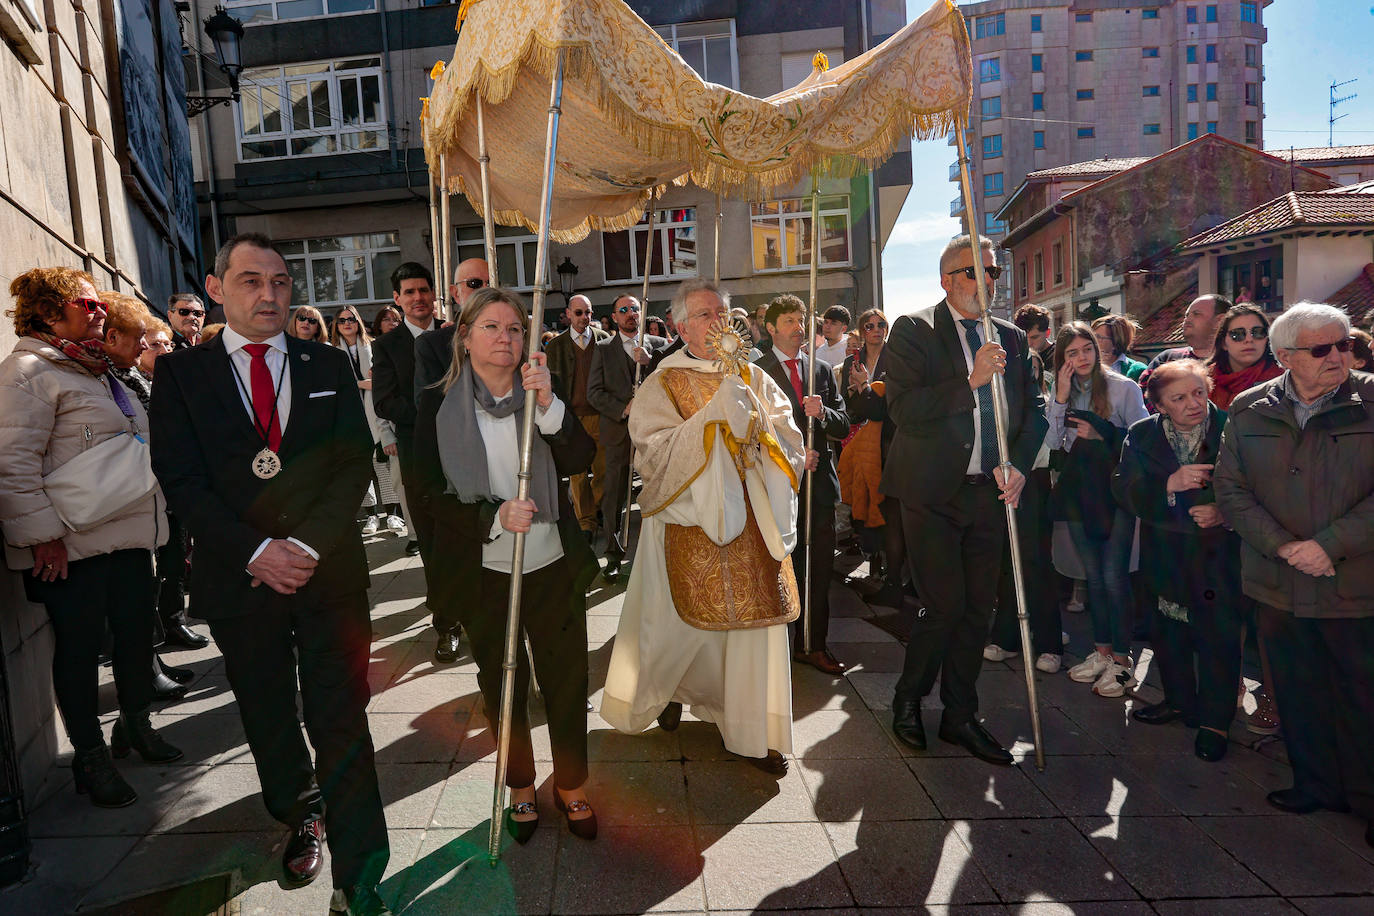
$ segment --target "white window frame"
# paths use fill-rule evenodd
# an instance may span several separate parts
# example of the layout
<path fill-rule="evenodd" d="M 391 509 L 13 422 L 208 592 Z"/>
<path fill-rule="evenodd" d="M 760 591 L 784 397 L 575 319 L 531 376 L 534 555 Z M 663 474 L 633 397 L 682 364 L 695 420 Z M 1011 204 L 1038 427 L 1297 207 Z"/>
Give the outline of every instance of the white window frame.
<path fill-rule="evenodd" d="M 731 69 L 729 88 L 739 90 L 739 61 L 736 23 L 734 18 L 715 20 L 700 20 L 656 26 L 655 30 L 668 45 L 681 56 L 680 41 L 703 41 L 709 38 L 729 37 Z M 680 39 L 678 33 L 679 29 L 685 26 L 702 27 L 718 22 L 722 29 L 715 34 L 690 36 Z M 703 79 L 720 84 L 718 80 L 713 80 L 705 74 L 700 74 Z"/>
<path fill-rule="evenodd" d="M 306 158 L 364 152 L 385 152 L 389 145 L 385 84 L 380 57 L 365 55 L 358 57 L 244 70 L 240 93 L 256 101 L 260 125 L 265 100 L 276 99 L 281 117 L 281 130 L 246 135 L 244 122 L 245 100 L 234 103 L 238 162 L 251 162 Z M 297 128 L 292 122 L 291 84 L 305 81 L 308 94 L 312 82 L 323 82 L 327 85 L 330 125 L 324 129 L 307 126 Z M 356 82 L 359 95 L 359 116 L 362 117 L 361 84 L 365 77 L 375 77 L 378 85 L 377 119 L 350 125 L 343 124 L 341 87 L 344 82 Z M 291 141 L 308 137 L 336 137 L 336 149 L 316 152 L 292 153 Z M 279 140 L 285 142 L 285 154 L 278 156 L 244 156 L 244 144 Z M 359 149 L 345 148 L 342 143 L 343 136 L 369 132 L 380 133 L 379 146 Z M 355 60 L 376 60 L 378 65 L 344 70 L 334 69 L 339 63 Z M 286 76 L 287 68 L 302 71 Z M 312 67 L 312 72 L 303 72 L 305 67 Z"/>
<path fill-rule="evenodd" d="M 335 12 L 329 11 L 329 0 L 320 0 L 323 12 L 301 16 L 278 16 L 278 9 L 282 4 L 291 2 L 291 0 L 219 0 L 225 7 L 227 13 L 237 19 L 236 9 L 264 6 L 272 7 L 273 17 L 269 20 L 241 20 L 245 27 L 261 25 L 284 21 L 301 21 L 353 15 L 363 15 L 377 12 L 377 0 L 371 0 L 372 9 Z"/>
<path fill-rule="evenodd" d="M 775 226 L 779 243 L 779 258 L 781 266 L 774 268 L 753 267 L 754 274 L 770 274 L 809 269 L 809 260 L 789 266 L 790 254 L 788 245 L 789 235 L 789 222 L 810 220 L 811 215 L 810 198 L 792 198 L 766 202 L 778 204 L 778 213 L 759 213 L 755 209 L 762 205 L 758 203 L 751 204 L 751 264 L 757 265 L 758 260 L 755 246 L 759 237 L 754 228 L 759 225 Z M 849 194 L 821 195 L 818 213 L 823 227 L 827 217 L 842 216 L 849 258 L 841 262 L 821 259 L 818 266 L 831 268 L 851 266 L 853 257 L 853 237 Z M 793 212 L 782 212 L 782 205 L 789 202 L 796 202 L 802 204 Z M 841 205 L 827 205 L 827 201 L 840 201 Z"/>
<path fill-rule="evenodd" d="M 694 259 L 690 267 L 684 266 L 682 270 L 675 269 L 675 261 L 669 258 L 671 241 L 669 233 L 686 232 L 676 240 L 680 249 L 683 241 L 690 241 L 695 245 L 700 237 L 697 231 L 698 224 L 695 215 L 697 208 L 694 204 L 656 209 L 654 234 L 660 263 L 668 269 L 668 273 L 651 273 L 650 281 L 677 280 L 699 276 L 699 261 Z M 648 232 L 647 221 L 643 219 L 632 229 L 622 231 L 630 233 L 630 276 L 625 278 L 610 278 L 606 261 L 605 237 L 623 233 L 601 233 L 600 253 L 603 282 L 605 286 L 621 286 L 643 282 L 644 248 L 643 241 Z M 690 209 L 694 215 L 692 219 L 672 219 L 673 212 Z"/>
<path fill-rule="evenodd" d="M 538 237 L 525 231 L 521 234 L 501 235 L 503 231 L 509 233 L 513 232 L 512 228 L 497 226 L 495 241 L 498 265 L 502 262 L 499 253 L 502 248 L 513 248 L 517 276 L 513 278 L 506 276 L 498 270 L 498 281 L 502 287 L 522 292 L 533 292 L 536 277 L 526 277 L 525 253 L 524 246 L 531 246 L 537 255 Z M 482 234 L 482 226 L 460 226 L 454 228 L 455 265 L 469 258 L 486 259 L 485 244 Z M 478 233 L 475 239 L 462 239 L 459 234 L 464 229 Z M 450 276 L 444 280 L 446 287 L 454 282 Z"/>
<path fill-rule="evenodd" d="M 386 301 L 384 297 L 378 298 L 371 295 L 363 298 L 322 301 L 315 300 L 314 262 L 318 260 L 333 259 L 336 291 L 342 295 L 346 290 L 341 262 L 343 258 L 363 257 L 367 289 L 369 293 L 378 289 L 377 280 L 381 279 L 383 292 L 390 279 L 374 277 L 374 259 L 379 254 L 394 253 L 399 260 L 401 250 L 399 230 L 388 229 L 377 232 L 365 232 L 336 236 L 289 240 L 279 243 L 283 246 L 301 244 L 303 252 L 282 254 L 290 271 L 293 263 L 304 266 L 308 300 L 301 302 L 293 302 L 293 308 L 308 304 L 318 308 L 335 308 L 347 305 L 363 305 Z M 360 247 L 351 247 L 311 250 L 311 243 L 320 243 L 341 238 L 366 240 L 366 244 Z M 395 241 L 382 245 L 374 244 L 374 236 L 391 235 Z"/>

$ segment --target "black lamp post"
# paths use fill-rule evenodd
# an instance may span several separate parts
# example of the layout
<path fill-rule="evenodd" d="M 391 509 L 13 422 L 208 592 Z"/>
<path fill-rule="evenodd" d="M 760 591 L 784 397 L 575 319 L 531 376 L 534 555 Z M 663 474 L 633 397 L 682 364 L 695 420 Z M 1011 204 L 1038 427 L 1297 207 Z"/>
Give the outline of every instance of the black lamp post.
<path fill-rule="evenodd" d="M 571 262 L 570 257 L 565 256 L 562 263 L 556 269 L 559 276 L 560 291 L 565 299 L 565 308 L 575 291 L 575 280 L 579 269 Z"/>
<path fill-rule="evenodd" d="M 213 15 L 204 21 L 204 30 L 214 45 L 220 68 L 229 80 L 230 96 L 187 96 L 187 117 L 193 117 L 218 104 L 239 101 L 239 76 L 243 68 L 240 43 L 244 35 L 244 29 L 241 22 L 227 13 L 223 6 L 217 6 Z"/>

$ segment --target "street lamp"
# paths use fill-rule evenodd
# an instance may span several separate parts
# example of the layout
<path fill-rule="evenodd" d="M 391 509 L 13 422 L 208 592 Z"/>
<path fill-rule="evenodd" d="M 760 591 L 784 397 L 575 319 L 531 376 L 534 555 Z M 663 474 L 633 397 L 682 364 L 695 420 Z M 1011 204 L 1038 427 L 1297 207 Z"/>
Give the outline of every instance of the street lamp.
<path fill-rule="evenodd" d="M 204 30 L 213 43 L 220 68 L 229 80 L 230 96 L 187 96 L 187 117 L 193 117 L 218 104 L 240 100 L 239 76 L 243 68 L 240 43 L 244 35 L 244 29 L 241 22 L 227 13 L 223 6 L 216 6 L 214 14 L 204 21 Z"/>
<path fill-rule="evenodd" d="M 575 280 L 579 269 L 571 262 L 570 257 L 565 256 L 564 260 L 556 269 L 559 276 L 560 291 L 564 298 L 566 307 L 575 291 Z"/>

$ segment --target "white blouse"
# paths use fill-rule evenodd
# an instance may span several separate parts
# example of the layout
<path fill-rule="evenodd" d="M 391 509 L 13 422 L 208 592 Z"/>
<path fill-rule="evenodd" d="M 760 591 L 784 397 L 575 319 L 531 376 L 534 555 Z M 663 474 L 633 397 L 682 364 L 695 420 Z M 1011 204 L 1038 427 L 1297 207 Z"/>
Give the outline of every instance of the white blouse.
<path fill-rule="evenodd" d="M 520 458 L 519 441 L 520 430 L 514 414 L 501 418 L 494 417 L 478 406 L 475 411 L 478 428 L 485 445 L 490 485 L 493 495 L 503 500 L 517 498 Z M 543 568 L 562 557 L 563 552 L 556 523 L 534 522 L 526 536 L 523 571 L 527 573 Z M 509 574 L 511 572 L 514 534 L 502 527 L 498 515 L 489 534 L 495 538 L 483 546 L 481 565 L 485 568 Z M 536 425 L 538 432 L 544 435 L 556 435 L 561 428 L 565 410 L 563 402 L 556 397 L 547 410 L 536 411 Z M 524 397 L 524 391 L 517 390 L 505 398 L 495 399 L 500 406 L 514 396 Z M 538 506 L 539 510 L 551 510 L 556 507 Z"/>

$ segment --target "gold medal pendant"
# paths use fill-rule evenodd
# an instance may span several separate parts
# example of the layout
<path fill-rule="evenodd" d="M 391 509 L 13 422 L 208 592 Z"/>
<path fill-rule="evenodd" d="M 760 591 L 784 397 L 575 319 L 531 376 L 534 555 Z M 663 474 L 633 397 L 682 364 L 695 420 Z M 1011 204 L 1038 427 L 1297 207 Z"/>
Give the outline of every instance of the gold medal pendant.
<path fill-rule="evenodd" d="M 269 479 L 276 476 L 282 470 L 282 464 L 278 455 L 268 448 L 263 448 L 254 458 L 252 464 L 252 472 L 261 479 Z"/>

